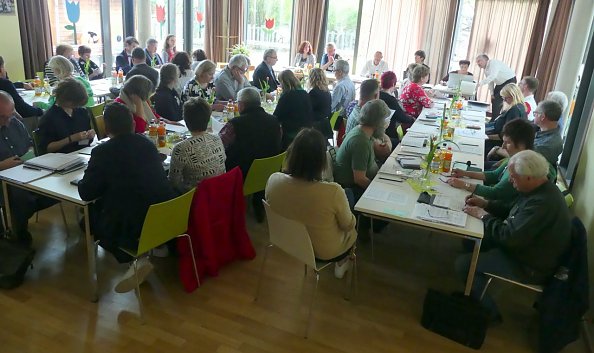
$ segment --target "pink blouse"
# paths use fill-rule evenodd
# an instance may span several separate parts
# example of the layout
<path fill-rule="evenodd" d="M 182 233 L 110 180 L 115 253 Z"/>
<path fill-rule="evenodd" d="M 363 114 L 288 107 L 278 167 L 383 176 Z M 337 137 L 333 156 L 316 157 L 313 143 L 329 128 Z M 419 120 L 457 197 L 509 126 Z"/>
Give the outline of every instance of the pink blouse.
<path fill-rule="evenodd" d="M 403 107 L 406 112 L 414 117 L 418 117 L 422 111 L 423 107 L 430 108 L 433 102 L 427 95 L 421 86 L 414 82 L 410 82 L 402 91 L 400 97 Z"/>

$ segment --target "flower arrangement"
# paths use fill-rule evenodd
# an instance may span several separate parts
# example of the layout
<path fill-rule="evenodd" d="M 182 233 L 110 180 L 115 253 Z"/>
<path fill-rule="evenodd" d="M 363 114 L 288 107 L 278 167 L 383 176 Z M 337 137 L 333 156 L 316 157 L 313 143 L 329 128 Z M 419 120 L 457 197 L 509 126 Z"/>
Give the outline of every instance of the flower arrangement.
<path fill-rule="evenodd" d="M 241 43 L 237 43 L 231 47 L 229 53 L 231 56 L 239 54 L 245 55 L 245 56 L 249 57 L 250 53 L 249 49 L 243 44 Z"/>

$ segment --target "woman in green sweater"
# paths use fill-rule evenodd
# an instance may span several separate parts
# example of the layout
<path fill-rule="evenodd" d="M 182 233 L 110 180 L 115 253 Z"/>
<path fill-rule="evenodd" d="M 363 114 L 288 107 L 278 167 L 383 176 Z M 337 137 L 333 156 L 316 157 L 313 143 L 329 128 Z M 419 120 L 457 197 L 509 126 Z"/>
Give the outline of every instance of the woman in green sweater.
<path fill-rule="evenodd" d="M 463 189 L 489 200 L 513 201 L 517 197 L 518 193 L 509 180 L 509 172 L 507 168 L 508 160 L 504 160 L 497 169 L 491 171 L 479 172 L 463 171 L 455 168 L 452 172 L 452 178 L 448 179 L 448 184 L 456 188 Z M 535 132 L 531 124 L 526 119 L 516 119 L 506 123 L 502 131 L 503 139 L 502 148 L 506 149 L 510 157 L 521 151 L 533 148 Z M 463 177 L 480 180 L 482 180 L 483 184 L 476 184 L 463 179 Z"/>

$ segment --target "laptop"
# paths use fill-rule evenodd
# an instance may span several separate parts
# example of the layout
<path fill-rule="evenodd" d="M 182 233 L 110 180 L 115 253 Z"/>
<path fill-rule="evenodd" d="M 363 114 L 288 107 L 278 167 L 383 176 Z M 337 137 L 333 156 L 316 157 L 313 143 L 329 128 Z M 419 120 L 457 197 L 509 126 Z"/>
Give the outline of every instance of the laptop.
<path fill-rule="evenodd" d="M 464 81 L 468 81 L 472 82 L 474 80 L 473 76 L 464 74 L 450 73 L 447 85 L 448 88 L 457 88 L 459 87 L 461 82 Z"/>

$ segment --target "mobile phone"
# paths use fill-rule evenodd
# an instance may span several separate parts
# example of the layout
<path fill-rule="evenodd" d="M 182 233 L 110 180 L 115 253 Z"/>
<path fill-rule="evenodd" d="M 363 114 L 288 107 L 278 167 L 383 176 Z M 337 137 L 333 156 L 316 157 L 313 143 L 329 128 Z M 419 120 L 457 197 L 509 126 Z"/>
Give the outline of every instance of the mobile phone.
<path fill-rule="evenodd" d="M 76 179 L 73 180 L 69 183 L 75 186 L 79 186 L 78 185 L 81 180 L 80 178 Z"/>

